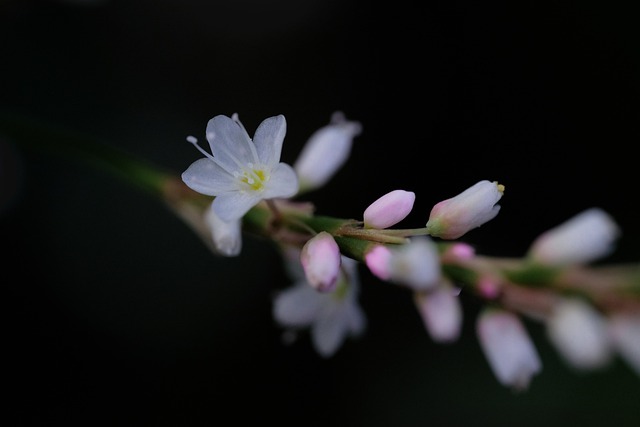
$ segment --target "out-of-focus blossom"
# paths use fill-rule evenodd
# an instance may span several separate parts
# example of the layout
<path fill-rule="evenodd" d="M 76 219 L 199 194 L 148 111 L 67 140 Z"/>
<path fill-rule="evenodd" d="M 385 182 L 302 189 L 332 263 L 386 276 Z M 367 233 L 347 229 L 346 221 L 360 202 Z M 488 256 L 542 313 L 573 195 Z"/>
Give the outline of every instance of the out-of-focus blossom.
<path fill-rule="evenodd" d="M 312 343 L 317 353 L 324 357 L 329 357 L 335 354 L 346 339 L 350 337 L 354 338 L 360 336 L 366 328 L 366 317 L 358 302 L 359 286 L 359 277 L 357 267 L 357 262 L 350 258 L 342 256 L 342 267 L 336 288 L 333 292 L 322 293 L 315 290 L 307 281 L 299 259 L 299 251 L 294 250 L 285 254 L 288 272 L 294 281 L 293 286 L 276 294 L 273 307 L 273 315 L 278 324 L 293 332 L 308 328 L 310 329 Z"/>
<path fill-rule="evenodd" d="M 242 223 L 241 219 L 233 220 L 229 222 L 222 221 L 210 206 L 205 213 L 205 220 L 211 231 L 211 234 L 216 252 L 222 255 L 230 257 L 236 256 L 240 254 L 242 247 Z"/>
<path fill-rule="evenodd" d="M 532 341 L 519 317 L 513 313 L 501 309 L 487 308 L 480 313 L 477 319 L 476 330 L 480 345 L 495 376 L 501 384 L 516 391 L 522 391 L 528 389 L 532 377 L 542 371 L 542 365 L 538 354 Z"/>
<path fill-rule="evenodd" d="M 610 316 L 607 322 L 611 342 L 617 352 L 637 374 L 640 376 L 640 314 L 624 313 L 618 313 Z"/>
<path fill-rule="evenodd" d="M 587 263 L 609 255 L 614 249 L 615 240 L 620 236 L 621 232 L 618 226 L 609 214 L 599 208 L 594 207 L 583 211 L 560 225 L 543 233 L 534 241 L 529 250 L 529 257 L 540 263 L 554 265 Z"/>
<path fill-rule="evenodd" d="M 372 273 L 383 280 L 407 287 L 415 291 L 433 290 L 440 282 L 442 276 L 439 255 L 435 243 L 427 236 L 418 236 L 411 239 L 410 243 L 389 247 L 380 245 L 375 247 L 365 255 L 365 262 Z"/>
<path fill-rule="evenodd" d="M 557 303 L 547 321 L 547 332 L 549 339 L 555 346 L 561 355 L 572 367 L 582 370 L 588 370 L 603 367 L 611 360 L 612 350 L 604 317 L 590 305 L 581 299 L 573 298 L 564 299 Z"/>
<path fill-rule="evenodd" d="M 501 206 L 496 204 L 504 194 L 504 186 L 494 181 L 482 180 L 454 197 L 437 203 L 432 209 L 426 227 L 428 233 L 432 236 L 444 239 L 457 239 L 469 231 L 480 226 L 497 216 Z"/>
<path fill-rule="evenodd" d="M 413 207 L 415 199 L 415 193 L 403 190 L 394 190 L 384 195 L 368 206 L 363 215 L 364 223 L 365 228 L 385 229 L 398 223 L 404 219 L 411 211 Z"/>
<path fill-rule="evenodd" d="M 386 281 L 390 279 L 391 277 L 390 261 L 392 256 L 391 250 L 385 245 L 375 245 L 370 251 L 365 254 L 365 263 L 371 272 L 380 279 Z"/>
<path fill-rule="evenodd" d="M 428 292 L 418 292 L 414 293 L 414 300 L 421 316 L 426 329 L 433 340 L 442 343 L 448 343 L 456 341 L 459 338 L 462 326 L 463 317 L 463 313 L 458 294 L 449 284 L 443 284 L 436 289 Z"/>
<path fill-rule="evenodd" d="M 267 118 L 259 125 L 252 140 L 235 113 L 232 118 L 222 115 L 215 116 L 208 123 L 206 133 L 212 155 L 197 145 L 197 139 L 193 137 L 186 138 L 206 157 L 193 162 L 182 175 L 183 182 L 192 189 L 202 194 L 215 197 L 212 204 L 212 208 L 222 221 L 229 222 L 239 219 L 262 200 L 267 199 L 292 197 L 298 190 L 298 182 L 296 174 L 291 166 L 280 162 L 281 151 L 286 131 L 286 122 L 283 115 Z"/>
<path fill-rule="evenodd" d="M 331 234 L 323 231 L 310 239 L 306 242 L 301 252 L 301 261 L 305 274 L 307 280 L 312 287 L 321 292 L 330 292 L 335 289 L 340 271 L 341 263 L 341 255 L 340 250 L 335 240 Z"/>
<path fill-rule="evenodd" d="M 361 123 L 347 120 L 342 112 L 338 111 L 332 114 L 330 123 L 314 132 L 304 146 L 293 166 L 300 183 L 299 193 L 314 190 L 325 185 L 345 163 L 350 154 L 354 138 L 362 132 Z"/>

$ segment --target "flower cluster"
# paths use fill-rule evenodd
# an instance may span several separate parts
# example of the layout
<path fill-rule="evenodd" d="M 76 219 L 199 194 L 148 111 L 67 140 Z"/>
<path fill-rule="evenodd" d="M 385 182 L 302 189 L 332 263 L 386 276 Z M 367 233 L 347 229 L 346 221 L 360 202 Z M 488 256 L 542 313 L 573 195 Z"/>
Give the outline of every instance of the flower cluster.
<path fill-rule="evenodd" d="M 211 154 L 200 147 L 193 136 L 187 138 L 204 156 L 185 169 L 181 180 L 193 191 L 212 199 L 205 206 L 186 203 L 176 205 L 176 210 L 195 227 L 218 255 L 237 256 L 241 253 L 243 231 L 252 231 L 268 238 L 278 246 L 293 285 L 274 294 L 273 317 L 290 338 L 300 331 L 309 330 L 314 349 L 323 357 L 333 356 L 347 339 L 362 336 L 367 325 L 366 316 L 358 301 L 360 264 L 377 279 L 408 290 L 430 338 L 439 343 L 455 342 L 460 336 L 464 311 L 459 297 L 463 291 L 476 296 L 484 305 L 476 320 L 476 337 L 498 382 L 514 390 L 526 390 L 534 376 L 541 372 L 544 366 L 526 329 L 528 319 L 544 323 L 550 341 L 571 367 L 582 370 L 602 368 L 618 354 L 640 375 L 640 301 L 627 296 L 640 288 L 638 266 L 623 266 L 613 269 L 595 269 L 589 264 L 610 254 L 621 231 L 616 223 L 603 209 L 592 207 L 539 236 L 522 259 L 493 258 L 479 255 L 471 245 L 454 240 L 496 218 L 506 187 L 497 181 L 481 180 L 448 199 L 434 205 L 423 228 L 394 228 L 412 212 L 416 194 L 401 188 L 382 195 L 364 210 L 360 219 L 345 219 L 314 215 L 313 204 L 296 201 L 297 196 L 325 185 L 347 161 L 355 138 L 363 131 L 360 123 L 347 120 L 342 112 L 334 113 L 329 123 L 312 134 L 292 167 L 279 161 L 287 126 L 283 115 L 264 119 L 251 138 L 235 113 L 230 117 L 219 115 L 210 120 L 205 131 Z"/>

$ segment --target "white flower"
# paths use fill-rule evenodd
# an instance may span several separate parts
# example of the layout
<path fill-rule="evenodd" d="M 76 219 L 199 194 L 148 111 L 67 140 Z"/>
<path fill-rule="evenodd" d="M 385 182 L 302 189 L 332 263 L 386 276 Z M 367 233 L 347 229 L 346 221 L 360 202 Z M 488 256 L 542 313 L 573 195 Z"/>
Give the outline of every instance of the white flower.
<path fill-rule="evenodd" d="M 573 367 L 583 370 L 594 369 L 602 367 L 610 361 L 612 355 L 611 346 L 604 317 L 586 302 L 575 298 L 561 300 L 554 308 L 547 321 L 547 332 L 549 339 L 568 363 Z"/>
<path fill-rule="evenodd" d="M 338 111 L 333 113 L 330 123 L 314 132 L 308 140 L 299 155 L 293 166 L 298 176 L 300 183 L 300 192 L 305 192 L 313 190 L 325 185 L 327 181 L 334 176 L 338 169 L 342 167 L 350 155 L 354 137 L 361 133 L 362 127 L 359 122 L 347 121 L 343 113 Z"/>
<path fill-rule="evenodd" d="M 208 123 L 206 133 L 212 154 L 207 153 L 197 145 L 197 140 L 192 137 L 186 138 L 192 143 L 206 156 L 191 164 L 181 176 L 185 184 L 199 193 L 215 197 L 212 204 L 212 208 L 222 221 L 229 222 L 243 217 L 245 213 L 262 200 L 276 198 L 285 198 L 294 196 L 298 190 L 298 180 L 292 167 L 280 161 L 281 151 L 286 131 L 286 123 L 283 115 L 267 118 L 259 125 L 252 140 L 235 113 L 232 118 L 222 115 L 215 116 Z"/>
<path fill-rule="evenodd" d="M 562 224 L 543 233 L 534 241 L 529 250 L 529 257 L 541 263 L 556 265 L 578 263 L 587 263 L 603 257 L 611 253 L 614 248 L 614 243 L 621 233 L 619 228 L 610 215 L 599 208 L 590 208 L 578 214 Z"/>
<path fill-rule="evenodd" d="M 607 322 L 611 341 L 618 353 L 636 373 L 640 377 L 640 314 L 624 313 L 612 315 Z"/>
<path fill-rule="evenodd" d="M 339 275 L 341 266 L 341 255 L 340 250 L 335 240 L 331 234 L 323 231 L 307 241 L 302 249 L 300 258 L 305 274 L 307 280 L 312 287 L 321 292 L 330 292 L 335 289 Z"/>
<path fill-rule="evenodd" d="M 504 194 L 504 186 L 495 182 L 484 180 L 475 184 L 456 196 L 438 203 L 432 208 L 426 227 L 428 233 L 432 236 L 444 239 L 455 239 L 493 219 L 499 212 L 501 206 L 496 204 Z"/>
<path fill-rule="evenodd" d="M 205 213 L 205 220 L 210 228 L 215 250 L 222 255 L 232 257 L 240 254 L 242 246 L 242 224 L 241 219 L 233 220 L 229 222 L 222 221 L 210 206 Z"/>
<path fill-rule="evenodd" d="M 318 292 L 307 282 L 299 260 L 299 251 L 295 251 L 291 254 L 285 254 L 288 271 L 295 281 L 293 286 L 278 293 L 274 299 L 273 314 L 275 319 L 281 326 L 294 330 L 310 328 L 312 343 L 317 353 L 324 357 L 329 357 L 335 354 L 346 338 L 359 336 L 364 332 L 366 325 L 366 317 L 358 303 L 359 279 L 357 268 L 357 262 L 347 257 L 342 257 L 342 269 L 335 291 L 326 293 Z"/>
<path fill-rule="evenodd" d="M 392 226 L 403 220 L 411 211 L 413 207 L 415 199 L 415 193 L 403 190 L 394 190 L 382 196 L 367 207 L 363 214 L 364 226 L 367 228 L 384 229 Z"/>
<path fill-rule="evenodd" d="M 414 300 L 426 328 L 432 339 L 437 342 L 449 343 L 457 340 L 461 332 L 463 317 L 463 313 L 458 294 L 454 288 L 448 284 L 443 284 L 433 291 L 427 292 L 416 292 L 414 295 Z"/>
<path fill-rule="evenodd" d="M 532 377 L 540 372 L 542 368 L 539 356 L 521 320 L 515 314 L 504 310 L 489 308 L 482 311 L 477 318 L 476 330 L 480 345 L 494 374 L 500 383 L 516 391 L 526 390 L 529 386 Z"/>

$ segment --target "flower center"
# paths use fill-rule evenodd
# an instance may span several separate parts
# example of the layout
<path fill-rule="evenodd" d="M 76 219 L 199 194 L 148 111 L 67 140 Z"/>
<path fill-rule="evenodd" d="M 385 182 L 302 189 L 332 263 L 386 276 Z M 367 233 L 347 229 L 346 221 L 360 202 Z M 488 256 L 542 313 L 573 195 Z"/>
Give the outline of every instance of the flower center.
<path fill-rule="evenodd" d="M 260 191 L 264 189 L 264 185 L 268 178 L 264 170 L 260 169 L 255 169 L 251 163 L 247 169 L 244 169 L 239 177 L 240 181 L 249 186 L 251 190 L 256 191 Z"/>

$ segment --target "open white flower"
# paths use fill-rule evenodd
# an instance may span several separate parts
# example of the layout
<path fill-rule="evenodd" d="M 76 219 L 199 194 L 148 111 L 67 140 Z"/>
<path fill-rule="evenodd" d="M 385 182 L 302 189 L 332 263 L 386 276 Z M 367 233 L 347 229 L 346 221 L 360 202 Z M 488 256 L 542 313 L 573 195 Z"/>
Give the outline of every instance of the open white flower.
<path fill-rule="evenodd" d="M 294 250 L 289 253 L 285 253 L 288 271 L 295 281 L 293 286 L 278 293 L 274 299 L 273 316 L 280 325 L 293 331 L 310 328 L 312 343 L 317 353 L 324 357 L 330 357 L 338 350 L 346 338 L 360 336 L 366 327 L 366 317 L 358 303 L 359 279 L 357 268 L 357 262 L 350 258 L 342 256 L 342 269 L 335 290 L 331 292 L 320 292 L 313 288 L 306 280 L 305 275 L 299 260 L 299 250 Z"/>
<path fill-rule="evenodd" d="M 232 117 L 221 115 L 215 116 L 207 124 L 206 135 L 211 151 L 211 155 L 197 145 L 197 139 L 192 137 L 186 138 L 206 156 L 192 163 L 182 175 L 182 179 L 187 186 L 204 195 L 215 196 L 211 207 L 222 221 L 229 222 L 239 219 L 262 200 L 267 199 L 292 197 L 298 192 L 298 180 L 295 172 L 291 166 L 280 162 L 281 151 L 286 131 L 286 122 L 283 115 L 267 118 L 259 125 L 252 140 L 235 113 Z"/>

